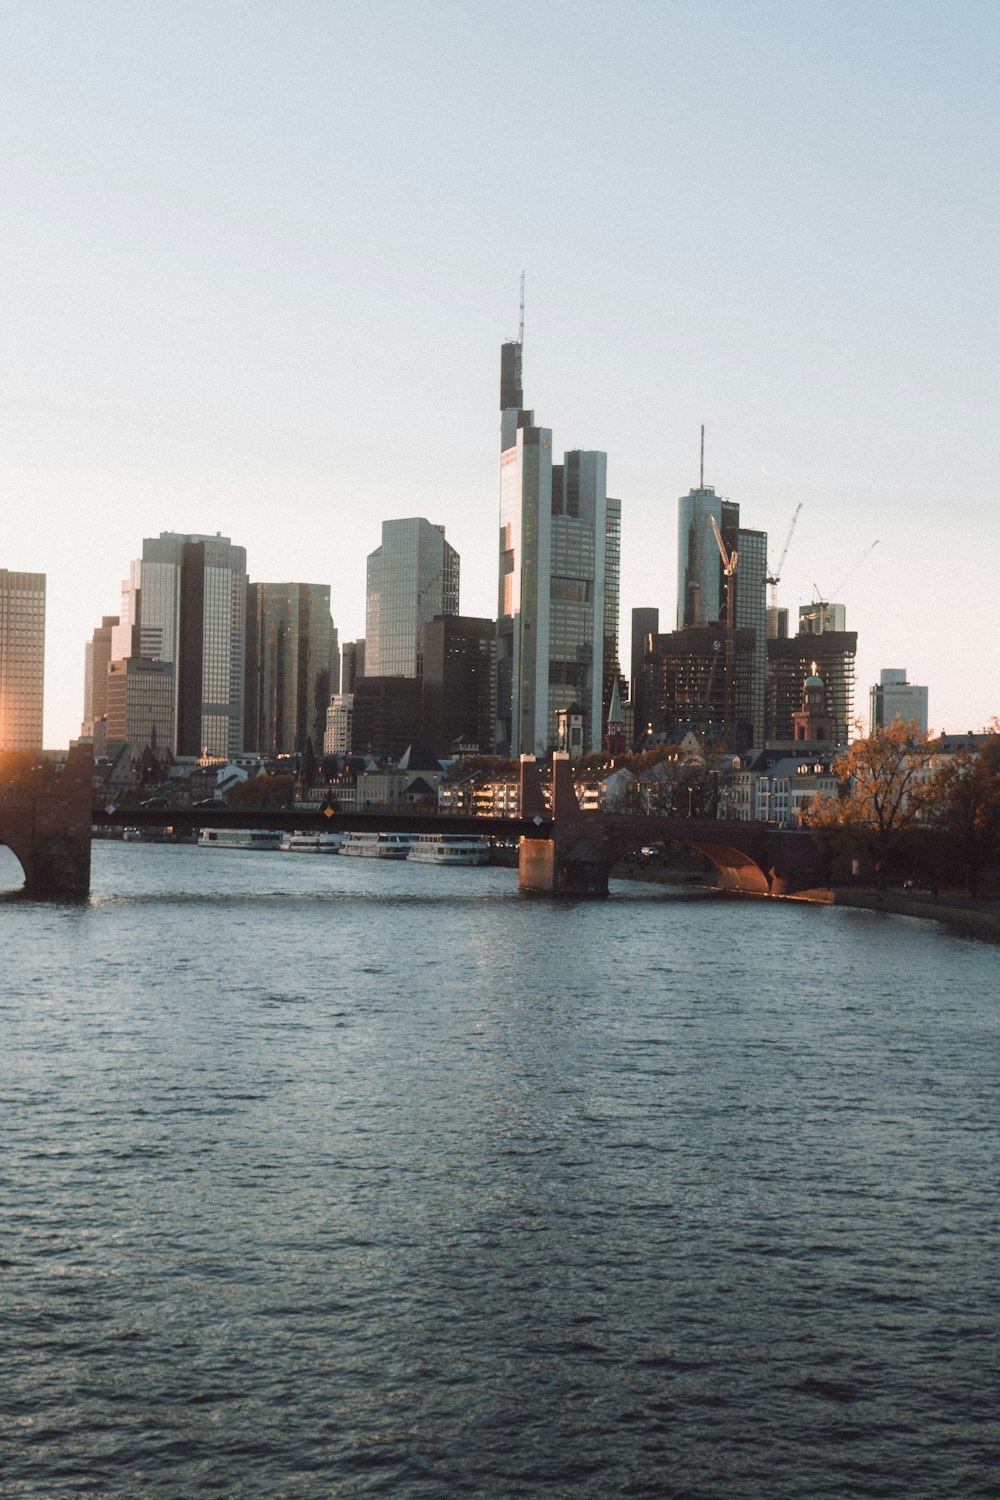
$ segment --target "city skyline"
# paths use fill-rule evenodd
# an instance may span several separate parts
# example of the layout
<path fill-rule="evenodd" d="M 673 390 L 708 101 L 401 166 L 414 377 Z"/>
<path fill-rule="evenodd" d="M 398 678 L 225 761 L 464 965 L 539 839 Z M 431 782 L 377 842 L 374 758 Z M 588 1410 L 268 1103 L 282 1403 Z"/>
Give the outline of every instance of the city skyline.
<path fill-rule="evenodd" d="M 364 635 L 365 563 L 383 520 L 423 514 L 441 523 L 463 561 L 463 612 L 495 614 L 495 345 L 517 330 L 517 276 L 527 270 L 526 344 L 532 401 L 567 450 L 583 445 L 609 453 L 608 490 L 622 499 L 621 632 L 636 605 L 675 614 L 676 498 L 698 482 L 700 423 L 706 423 L 705 480 L 768 537 L 772 561 L 798 502 L 804 503 L 778 593 L 791 618 L 817 594 L 828 598 L 878 538 L 842 596 L 858 645 L 858 709 L 886 662 L 906 661 L 913 681 L 929 685 L 933 728 L 978 730 L 995 714 L 996 659 L 955 650 L 979 626 L 999 536 L 995 362 L 997 195 L 992 165 L 999 113 L 987 66 L 1000 38 L 1000 16 L 968 2 L 940 14 L 887 4 L 802 12 L 785 5 L 632 7 L 607 31 L 597 7 L 514 7 L 459 28 L 455 10 L 287 13 L 270 4 L 218 9 L 120 10 L 107 28 L 71 4 L 6 8 L 11 44 L 0 63 L 10 117 L 5 223 L 4 567 L 47 574 L 46 745 L 65 744 L 80 728 L 83 644 L 117 603 L 122 571 L 144 534 L 224 532 L 245 544 L 251 576 L 326 581 L 342 641 Z M 530 18 L 533 49 L 515 78 L 506 64 L 513 39 Z M 380 111 L 363 106 L 373 76 L 383 84 Z"/>

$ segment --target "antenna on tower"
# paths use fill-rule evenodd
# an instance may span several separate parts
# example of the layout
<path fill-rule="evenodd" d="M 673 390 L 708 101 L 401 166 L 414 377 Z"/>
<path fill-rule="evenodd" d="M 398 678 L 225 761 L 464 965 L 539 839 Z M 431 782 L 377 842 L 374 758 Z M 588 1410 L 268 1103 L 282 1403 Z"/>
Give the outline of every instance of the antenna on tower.
<path fill-rule="evenodd" d="M 524 269 L 520 276 L 520 298 L 519 321 L 518 343 L 523 346 L 524 324 L 525 275 Z"/>
<path fill-rule="evenodd" d="M 701 446 L 700 469 L 700 483 L 699 488 L 704 490 L 704 441 L 705 429 L 704 424 L 701 424 Z"/>

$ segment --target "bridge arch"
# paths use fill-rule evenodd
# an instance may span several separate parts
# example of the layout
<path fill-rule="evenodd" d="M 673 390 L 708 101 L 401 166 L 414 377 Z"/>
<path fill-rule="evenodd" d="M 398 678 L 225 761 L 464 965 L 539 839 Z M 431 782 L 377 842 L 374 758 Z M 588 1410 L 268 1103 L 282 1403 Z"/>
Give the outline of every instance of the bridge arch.
<path fill-rule="evenodd" d="M 0 842 L 0 896 L 7 895 L 20 889 L 27 883 L 28 873 L 27 866 L 24 859 L 13 844 L 5 840 Z"/>
<path fill-rule="evenodd" d="M 769 894 L 771 885 L 768 873 L 751 853 L 723 840 L 685 833 L 683 825 L 675 822 L 668 833 L 649 820 L 644 827 L 607 832 L 606 841 L 615 862 L 649 844 L 677 843 L 701 853 L 715 868 L 721 888 L 744 894 Z"/>

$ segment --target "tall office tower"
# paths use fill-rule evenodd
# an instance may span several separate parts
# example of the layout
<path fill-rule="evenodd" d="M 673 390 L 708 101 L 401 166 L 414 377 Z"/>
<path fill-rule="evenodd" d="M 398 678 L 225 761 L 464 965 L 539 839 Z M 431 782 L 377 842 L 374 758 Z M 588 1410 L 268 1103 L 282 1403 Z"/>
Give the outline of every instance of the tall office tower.
<path fill-rule="evenodd" d="M 634 712 L 634 737 L 636 744 L 641 744 L 650 728 L 650 711 L 646 691 L 647 678 L 644 668 L 647 651 L 651 650 L 651 638 L 659 633 L 659 609 L 651 607 L 635 607 L 631 613 L 630 696 Z"/>
<path fill-rule="evenodd" d="M 108 666 L 106 693 L 106 746 L 133 745 L 143 747 L 154 742 L 162 746 L 171 745 L 174 735 L 175 687 L 174 663 L 139 656 L 110 661 Z"/>
<path fill-rule="evenodd" d="M 690 731 L 700 738 L 707 749 L 725 744 L 728 696 L 726 676 L 727 664 L 726 633 L 717 622 L 653 636 L 644 667 L 644 681 L 640 698 L 647 711 L 653 734 L 676 744 Z M 727 748 L 736 752 L 750 748 L 754 740 L 752 700 L 756 652 L 756 634 L 750 629 L 735 629 L 733 640 L 732 669 L 732 721 Z"/>
<path fill-rule="evenodd" d="M 443 526 L 434 525 L 422 518 L 383 521 L 381 544 L 367 558 L 365 675 L 413 677 L 421 676 L 424 625 L 437 614 L 457 614 L 459 605 L 459 555 L 445 540 Z"/>
<path fill-rule="evenodd" d="M 107 685 L 109 664 L 112 659 L 112 642 L 114 629 L 120 624 L 119 616 L 103 616 L 101 625 L 95 629 L 90 640 L 85 644 L 84 702 L 81 736 L 92 737 L 98 724 L 105 718 L 107 711 Z"/>
<path fill-rule="evenodd" d="M 768 621 L 766 591 L 767 561 L 767 536 L 765 532 L 738 527 L 736 534 L 738 562 L 735 578 L 735 626 L 754 631 L 754 648 L 750 703 L 753 745 L 762 746 L 765 738 L 766 716 L 767 631 Z"/>
<path fill-rule="evenodd" d="M 491 619 L 460 616 L 437 616 L 425 626 L 422 690 L 422 725 L 420 738 L 442 759 L 454 755 L 458 744 L 478 754 L 492 754 L 495 717 L 495 622 Z"/>
<path fill-rule="evenodd" d="M 521 343 L 506 343 L 501 350 L 501 422 L 500 527 L 497 641 L 497 748 L 502 754 L 545 753 L 558 743 L 558 717 L 575 701 L 584 713 L 584 749 L 600 752 L 604 725 L 602 708 L 605 618 L 615 606 L 605 599 L 609 551 L 613 562 L 612 590 L 617 583 L 620 508 L 609 531 L 605 453 L 576 450 L 566 453 L 561 465 L 552 464 L 552 431 L 535 425 L 533 413 L 521 407 Z"/>
<path fill-rule="evenodd" d="M 175 664 L 175 731 L 171 749 L 179 755 L 225 757 L 241 752 L 244 722 L 244 686 L 246 574 L 246 550 L 220 535 L 162 533 L 158 538 L 144 538 L 141 571 L 140 639 L 142 656 Z"/>
<path fill-rule="evenodd" d="M 620 647 L 620 572 L 622 503 L 620 499 L 607 497 L 605 550 L 604 637 L 602 691 L 602 721 L 606 730 L 607 716 L 611 706 L 614 687 L 618 686 L 619 698 L 618 710 L 628 695 L 628 683 L 622 671 Z"/>
<path fill-rule="evenodd" d="M 796 637 L 772 638 L 767 645 L 767 703 L 766 742 L 786 742 L 794 740 L 794 717 L 801 707 L 805 680 L 817 673 L 823 680 L 833 724 L 834 743 L 839 746 L 848 744 L 853 726 L 854 669 L 857 644 L 857 632 L 829 630 L 815 636 L 805 624 Z"/>
<path fill-rule="evenodd" d="M 352 753 L 353 731 L 353 693 L 336 693 L 331 696 L 326 715 L 326 726 L 323 741 L 323 752 L 327 755 L 347 755 Z"/>
<path fill-rule="evenodd" d="M 316 750 L 323 744 L 327 707 L 332 693 L 333 663 L 338 646 L 330 611 L 329 585 L 298 583 L 250 583 L 247 587 L 246 666 L 244 748 L 272 755 L 302 753 L 309 738 Z"/>
<path fill-rule="evenodd" d="M 346 694 L 353 693 L 356 680 L 365 675 L 365 640 L 362 638 L 352 642 L 345 642 L 342 651 L 342 668 L 340 680 L 340 689 Z"/>
<path fill-rule="evenodd" d="M 908 683 L 906 669 L 881 669 L 880 683 L 870 689 L 870 726 L 873 731 L 879 727 L 889 727 L 897 716 L 908 724 L 915 719 L 922 731 L 926 733 L 928 726 L 928 687 Z"/>
<path fill-rule="evenodd" d="M 0 569 L 0 750 L 33 750 L 42 748 L 43 732 L 45 614 L 46 579 L 44 574 Z"/>
<path fill-rule="evenodd" d="M 121 660 L 140 655 L 154 656 L 155 652 L 148 649 L 144 651 L 140 631 L 141 607 L 141 560 L 135 560 L 130 564 L 129 577 L 122 581 L 120 609 L 118 619 L 113 628 L 111 640 L 111 660 Z"/>

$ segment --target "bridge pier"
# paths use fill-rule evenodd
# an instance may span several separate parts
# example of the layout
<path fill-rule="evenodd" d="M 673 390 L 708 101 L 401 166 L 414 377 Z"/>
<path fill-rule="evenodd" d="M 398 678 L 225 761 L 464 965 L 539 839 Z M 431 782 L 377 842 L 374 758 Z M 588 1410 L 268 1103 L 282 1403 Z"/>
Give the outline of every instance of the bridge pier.
<path fill-rule="evenodd" d="M 92 799 L 92 753 L 90 745 L 78 745 L 71 749 L 56 791 L 52 794 L 41 794 L 0 804 L 0 843 L 6 844 L 18 859 L 25 873 L 25 891 L 33 895 L 86 896 L 90 887 Z"/>
<path fill-rule="evenodd" d="M 526 892 L 563 895 L 607 896 L 610 865 L 604 851 L 603 825 L 599 815 L 581 813 L 573 785 L 568 755 L 557 751 L 553 756 L 552 793 L 552 813 L 555 838 L 521 837 L 519 847 L 519 889 Z M 521 756 L 521 817 L 542 819 L 546 812 L 535 756 Z"/>

